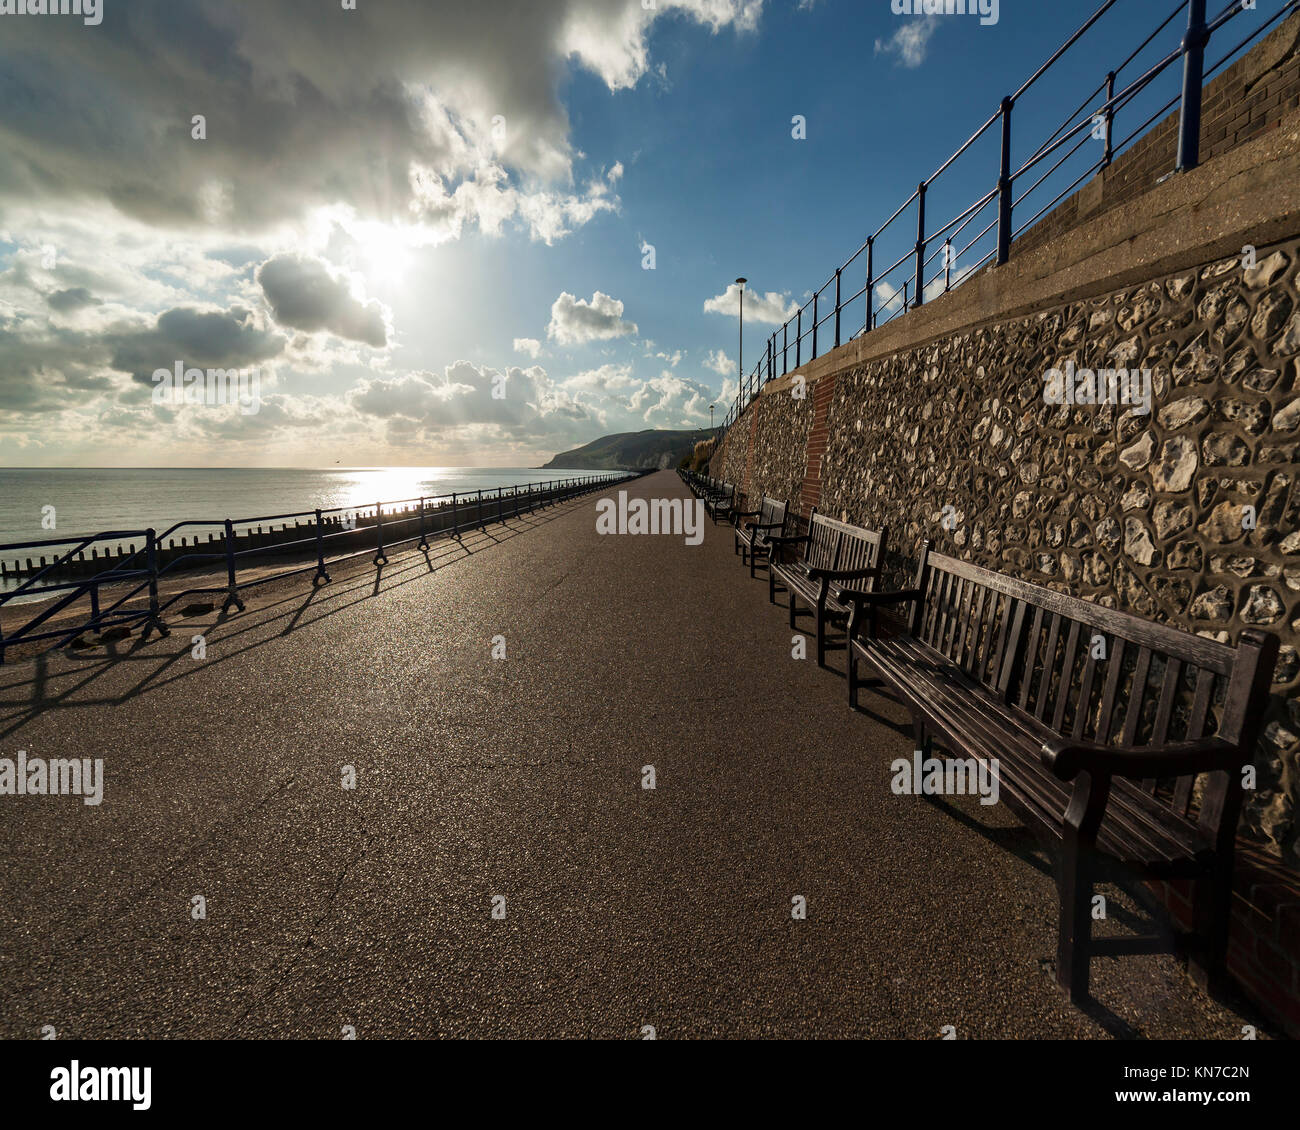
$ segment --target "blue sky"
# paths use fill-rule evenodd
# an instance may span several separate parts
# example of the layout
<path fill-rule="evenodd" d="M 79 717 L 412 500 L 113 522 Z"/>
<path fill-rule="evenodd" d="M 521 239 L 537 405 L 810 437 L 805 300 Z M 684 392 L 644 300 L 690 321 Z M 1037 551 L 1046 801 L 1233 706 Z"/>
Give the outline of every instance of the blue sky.
<path fill-rule="evenodd" d="M 529 464 L 612 431 L 708 426 L 711 403 L 720 422 L 735 394 L 737 319 L 725 291 L 737 274 L 748 276 L 746 369 L 778 318 L 808 296 L 1098 5 L 1098 0 L 1002 0 L 993 26 L 971 16 L 895 15 L 890 0 L 667 0 L 647 12 L 639 0 L 485 0 L 477 5 L 361 0 L 355 13 L 297 0 L 242 6 L 207 0 L 104 0 L 103 23 L 89 28 L 73 17 L 0 16 L 0 97 L 10 109 L 0 129 L 0 465 L 316 465 Z M 1153 0 L 1124 0 L 1015 112 L 1016 157 L 1051 131 L 1174 6 Z M 155 372 L 176 367 L 257 369 L 256 411 L 240 404 L 158 402 Z M 994 185 L 997 156 L 993 133 L 932 191 L 931 218 L 945 220 Z M 1174 70 L 1118 126 L 1127 133 L 1178 88 Z M 910 215 L 881 250 L 892 261 L 915 237 Z M 1177 46 L 1182 16 L 1157 41 L 1161 52 Z M 792 138 L 793 116 L 806 119 L 806 141 Z M 644 243 L 654 246 L 655 270 L 643 270 Z"/>

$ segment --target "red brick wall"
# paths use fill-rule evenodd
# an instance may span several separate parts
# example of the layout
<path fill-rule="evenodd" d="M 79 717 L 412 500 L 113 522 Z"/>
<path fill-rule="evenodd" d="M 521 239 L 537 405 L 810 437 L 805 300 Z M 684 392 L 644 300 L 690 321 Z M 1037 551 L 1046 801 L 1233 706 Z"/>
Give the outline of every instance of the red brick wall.
<path fill-rule="evenodd" d="M 836 385 L 836 377 L 832 375 L 816 380 L 812 389 L 814 418 L 810 428 L 807 444 L 807 467 L 800 497 L 800 512 L 805 519 L 814 507 L 819 507 L 821 498 L 821 460 L 827 446 L 828 434 L 828 410 Z"/>
<path fill-rule="evenodd" d="M 1238 842 L 1228 957 L 1229 974 L 1270 1019 L 1291 1037 L 1300 1037 L 1300 876 L 1244 841 Z M 1168 910 L 1175 923 L 1185 931 L 1193 928 L 1192 908 L 1193 888 L 1190 880 L 1156 881 L 1147 884 Z"/>

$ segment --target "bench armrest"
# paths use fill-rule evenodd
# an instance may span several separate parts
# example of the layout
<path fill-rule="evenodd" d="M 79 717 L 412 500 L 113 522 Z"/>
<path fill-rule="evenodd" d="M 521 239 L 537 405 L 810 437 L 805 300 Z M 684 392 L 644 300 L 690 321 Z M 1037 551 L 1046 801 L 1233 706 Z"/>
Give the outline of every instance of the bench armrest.
<path fill-rule="evenodd" d="M 809 568 L 808 573 L 810 579 L 816 580 L 828 579 L 832 581 L 848 581 L 872 578 L 878 578 L 881 574 L 881 567 L 873 567 L 854 570 L 828 570 L 816 568 Z"/>
<path fill-rule="evenodd" d="M 1199 740 L 1170 743 L 1163 746 L 1146 748 L 1122 747 L 1064 738 L 1044 743 L 1040 754 L 1043 764 L 1062 780 L 1072 780 L 1081 770 L 1134 779 L 1174 777 L 1216 770 L 1234 770 L 1244 763 L 1240 749 L 1224 739 L 1213 737 Z"/>
<path fill-rule="evenodd" d="M 810 542 L 811 538 L 810 535 L 794 536 L 788 534 L 783 536 L 775 536 L 768 539 L 771 542 L 778 545 L 795 545 Z"/>
<path fill-rule="evenodd" d="M 784 528 L 784 523 L 773 523 L 763 524 L 751 522 L 745 524 L 748 529 L 758 532 L 763 531 L 778 530 Z"/>

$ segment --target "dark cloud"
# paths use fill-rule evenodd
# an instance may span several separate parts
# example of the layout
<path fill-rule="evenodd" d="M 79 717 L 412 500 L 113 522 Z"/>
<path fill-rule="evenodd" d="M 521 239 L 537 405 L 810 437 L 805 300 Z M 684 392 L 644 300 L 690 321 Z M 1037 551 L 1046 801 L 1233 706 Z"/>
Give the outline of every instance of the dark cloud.
<path fill-rule="evenodd" d="M 311 333 L 327 331 L 338 337 L 360 342 L 381 350 L 388 344 L 387 311 L 375 300 L 364 302 L 355 296 L 345 277 L 336 274 L 327 263 L 319 259 L 289 254 L 278 256 L 264 263 L 258 272 L 257 278 L 279 324 Z"/>
<path fill-rule="evenodd" d="M 152 374 L 159 369 L 172 369 L 179 360 L 187 367 L 237 369 L 251 368 L 280 354 L 285 346 L 283 337 L 259 326 L 251 311 L 238 307 L 225 311 L 205 311 L 183 307 L 170 310 L 159 316 L 154 331 L 111 336 L 109 340 L 112 350 L 111 369 L 130 374 L 139 382 L 152 384 Z"/>
<path fill-rule="evenodd" d="M 101 304 L 99 300 L 95 298 L 86 287 L 76 287 L 55 292 L 47 296 L 46 300 L 48 305 L 57 312 L 62 313 L 74 312 L 89 306 Z"/>

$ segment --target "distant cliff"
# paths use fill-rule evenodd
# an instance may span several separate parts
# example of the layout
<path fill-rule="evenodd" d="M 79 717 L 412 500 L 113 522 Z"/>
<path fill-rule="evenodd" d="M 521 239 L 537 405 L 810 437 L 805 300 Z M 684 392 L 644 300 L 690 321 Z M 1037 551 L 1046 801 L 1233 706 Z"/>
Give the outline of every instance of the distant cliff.
<path fill-rule="evenodd" d="M 624 433 L 603 437 L 577 449 L 556 455 L 543 469 L 582 469 L 597 470 L 638 469 L 652 467 L 663 469 L 676 467 L 686 456 L 692 453 L 695 444 L 712 436 L 713 432 L 707 429 L 696 431 L 670 431 L 653 429 L 635 433 Z"/>

